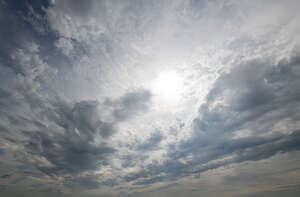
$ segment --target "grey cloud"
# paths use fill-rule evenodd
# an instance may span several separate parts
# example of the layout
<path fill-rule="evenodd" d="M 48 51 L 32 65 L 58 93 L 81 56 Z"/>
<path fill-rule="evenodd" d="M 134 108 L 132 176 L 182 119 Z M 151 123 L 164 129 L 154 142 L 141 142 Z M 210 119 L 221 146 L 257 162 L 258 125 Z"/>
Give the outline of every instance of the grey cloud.
<path fill-rule="evenodd" d="M 62 0 L 38 2 L 28 1 L 0 1 L 0 62 L 0 156 L 2 173 L 1 182 L 11 182 L 12 187 L 25 188 L 32 184 L 31 190 L 40 191 L 46 195 L 68 196 L 64 190 L 81 191 L 98 189 L 104 186 L 119 188 L 123 191 L 143 190 L 139 195 L 153 195 L 143 191 L 149 185 L 159 182 L 170 183 L 182 177 L 195 175 L 232 164 L 269 158 L 277 154 L 300 150 L 299 120 L 300 88 L 300 48 L 295 48 L 290 57 L 277 61 L 282 57 L 289 57 L 289 51 L 297 40 L 299 28 L 297 12 L 300 4 L 296 0 L 288 3 L 265 1 L 238 2 L 232 1 L 200 1 L 188 0 L 160 1 L 136 0 L 130 1 Z M 183 113 L 173 113 L 159 107 L 161 101 L 153 99 L 150 91 L 136 88 L 150 86 L 156 75 L 167 69 L 180 71 L 184 86 L 182 102 Z M 204 94 L 219 73 L 220 75 L 213 85 L 202 105 L 197 107 L 193 103 L 198 103 L 196 96 Z M 171 128 L 165 131 L 154 131 L 147 137 L 139 137 L 150 128 Z M 146 128 L 142 131 L 127 130 L 128 122 L 130 128 Z M 199 109 L 194 118 L 190 117 L 195 107 Z M 123 133 L 117 130 L 124 125 Z M 179 121 L 179 126 L 169 125 Z M 149 116 L 141 116 L 149 111 Z M 107 195 L 97 191 L 97 195 Z M 16 191 L 21 196 L 24 192 Z M 182 188 L 190 187 L 184 184 Z M 149 117 L 156 119 L 145 120 Z M 194 119 L 190 125 L 190 118 Z"/>
<path fill-rule="evenodd" d="M 15 48 L 20 47 L 20 46 L 24 41 L 25 40 L 31 38 L 32 31 L 31 30 L 27 25 L 20 26 L 19 24 L 23 22 L 21 18 L 17 15 L 11 13 L 11 7 L 4 3 L 0 3 L 0 25 L 7 28 L 2 28 L 0 32 L 0 36 L 4 38 L 4 37 L 7 39 L 1 39 L 0 43 L 1 47 L 0 52 L 0 56 L 1 62 L 8 62 L 9 57 L 14 50 Z"/>
<path fill-rule="evenodd" d="M 51 176 L 72 176 L 71 180 L 76 184 L 86 188 L 96 187 L 99 185 L 96 177 L 92 180 L 90 176 L 86 177 L 82 176 L 76 180 L 74 177 L 83 172 L 96 170 L 108 164 L 108 157 L 117 151 L 109 142 L 108 138 L 117 132 L 116 126 L 120 121 L 124 121 L 129 119 L 140 113 L 147 111 L 150 100 L 150 93 L 146 90 L 141 89 L 133 92 L 129 92 L 123 96 L 115 100 L 108 99 L 106 103 L 102 103 L 86 100 L 72 103 L 63 100 L 58 97 L 46 96 L 41 93 L 45 78 L 42 75 L 50 69 L 47 63 L 40 58 L 39 53 L 38 46 L 34 44 L 28 44 L 25 49 L 18 49 L 14 55 L 12 61 L 16 67 L 11 68 L 1 65 L 1 73 L 0 100 L 1 109 L 0 116 L 3 117 L 0 122 L 1 134 L 1 139 L 17 146 L 24 146 L 24 152 L 19 154 L 24 156 L 15 156 L 18 161 L 25 162 L 27 166 L 23 169 L 19 169 L 20 173 L 26 174 L 28 166 L 32 165 L 41 172 Z M 112 122 L 107 122 L 101 119 L 99 111 L 106 110 L 109 104 L 113 118 Z M 112 184 L 108 183 L 102 181 L 102 184 Z M 29 173 L 33 175 L 34 171 Z"/>
<path fill-rule="evenodd" d="M 159 130 L 155 130 L 149 137 L 142 141 L 140 141 L 136 140 L 135 143 L 127 144 L 129 145 L 127 147 L 131 150 L 135 150 L 135 153 L 128 154 L 124 155 L 121 157 L 122 163 L 122 167 L 125 168 L 132 167 L 136 166 L 136 160 L 141 161 L 139 162 L 144 161 L 148 158 L 152 151 L 158 150 L 162 147 L 159 146 L 161 142 L 161 141 L 165 139 L 165 136 Z M 125 179 L 127 180 L 127 181 L 136 179 L 134 175 L 126 175 Z"/>
<path fill-rule="evenodd" d="M 137 149 L 141 151 L 149 151 L 159 148 L 157 147 L 163 139 L 165 137 L 158 131 L 154 132 L 150 137 L 151 138 L 149 138 L 142 143 L 138 145 Z"/>
<path fill-rule="evenodd" d="M 229 74 L 223 76 L 215 83 L 215 87 L 210 93 L 207 98 L 209 101 L 200 108 L 199 118 L 195 119 L 195 136 L 202 137 L 207 140 L 213 141 L 220 136 L 227 141 L 229 136 L 235 131 L 242 128 L 245 124 L 248 129 L 257 134 L 268 134 L 271 130 L 273 124 L 287 117 L 299 119 L 296 113 L 297 109 L 292 109 L 298 105 L 300 92 L 299 87 L 300 82 L 297 76 L 299 71 L 299 64 L 294 61 L 295 57 L 289 61 L 282 60 L 279 64 L 272 67 L 270 62 L 252 61 L 238 67 Z M 222 98 L 226 103 L 213 106 L 212 104 Z M 263 125 L 257 125 L 258 122 Z M 272 133 L 268 135 L 274 135 Z M 282 136 L 288 138 L 287 136 Z"/>
<path fill-rule="evenodd" d="M 16 184 L 22 182 L 27 179 L 25 178 L 27 177 L 22 177 L 18 178 L 12 181 L 14 182 L 11 183 Z"/>
<path fill-rule="evenodd" d="M 55 2 L 55 6 L 64 11 L 65 12 L 71 13 L 72 15 L 76 15 L 79 17 L 84 17 L 88 16 L 89 13 L 91 9 L 92 9 L 96 2 L 95 0 L 87 0 L 83 2 L 84 1 L 78 0 L 61 0 L 63 1 L 59 1 Z"/>
<path fill-rule="evenodd" d="M 190 151 L 197 153 L 208 148 L 208 151 L 216 143 L 221 146 L 216 149 L 222 152 L 220 155 L 215 155 L 207 160 L 217 159 L 234 152 L 238 154 L 240 161 L 260 159 L 269 157 L 280 151 L 287 151 L 297 147 L 295 143 L 290 140 L 292 139 L 298 142 L 297 131 L 291 130 L 292 134 L 275 134 L 272 131 L 272 126 L 280 120 L 290 117 L 293 121 L 298 119 L 296 106 L 299 104 L 299 99 L 300 91 L 298 87 L 300 82 L 297 76 L 299 71 L 299 64 L 294 61 L 295 57 L 288 61 L 281 61 L 278 65 L 272 66 L 270 61 L 265 61 L 257 60 L 248 62 L 244 65 L 240 65 L 228 74 L 221 76 L 216 82 L 214 87 L 207 97 L 207 103 L 201 106 L 199 112 L 199 118 L 194 120 L 194 134 L 193 138 L 182 145 Z M 231 139 L 235 131 L 243 128 L 247 129 L 255 135 L 265 135 L 269 137 L 259 137 L 253 138 L 252 136 L 239 138 L 235 140 Z M 248 149 L 253 148 L 252 156 L 246 154 Z M 265 152 L 260 152 L 260 147 L 264 147 Z M 222 104 L 214 104 L 220 100 Z M 282 72 L 282 68 L 288 71 Z M 281 132 L 288 133 L 289 130 Z M 271 146 L 275 149 L 270 150 Z"/>
<path fill-rule="evenodd" d="M 92 140 L 94 136 L 97 132 L 101 123 L 100 118 L 97 111 L 98 103 L 99 102 L 93 101 L 82 101 L 74 104 L 75 105 L 70 107 L 70 106 L 63 103 L 58 103 L 57 107 L 57 111 L 60 116 L 56 121 L 58 125 L 59 125 L 67 130 L 73 130 L 77 129 L 80 133 L 81 137 L 88 141 Z"/>
<path fill-rule="evenodd" d="M 116 100 L 110 100 L 102 105 L 96 101 L 82 101 L 71 104 L 59 99 L 45 98 L 38 93 L 40 83 L 37 80 L 44 69 L 40 70 L 45 63 L 36 56 L 37 49 L 34 45 L 33 51 L 29 48 L 28 54 L 23 57 L 18 53 L 14 61 L 17 63 L 21 62 L 24 75 L 21 80 L 15 78 L 17 74 L 8 68 L 3 68 L 1 73 L 3 84 L 11 84 L 11 87 L 4 86 L 0 93 L 0 100 L 3 107 L 1 111 L 1 115 L 6 118 L 1 121 L 1 134 L 4 139 L 10 140 L 11 143 L 21 144 L 20 140 L 25 138 L 25 145 L 27 152 L 31 155 L 40 157 L 46 159 L 51 167 L 38 164 L 38 168 L 43 172 L 50 175 L 52 174 L 61 175 L 68 173 L 79 173 L 88 170 L 95 170 L 102 165 L 106 165 L 106 157 L 116 151 L 103 140 L 113 135 L 116 131 L 115 126 L 118 122 L 127 120 L 142 112 L 147 111 L 150 95 L 149 91 L 143 90 L 139 90 L 135 92 L 131 92 Z M 112 113 L 114 118 L 113 122 L 104 122 L 99 115 L 98 110 L 105 110 L 105 106 L 109 104 L 112 109 Z M 104 138 L 100 144 L 95 144 L 95 139 L 98 135 Z M 16 95 L 20 96 L 24 100 L 19 100 Z M 11 127 L 10 132 L 7 128 L 7 125 Z M 22 112 L 17 110 L 23 108 Z M 33 60 L 33 62 L 27 62 Z"/>
<path fill-rule="evenodd" d="M 160 131 L 156 130 L 149 136 L 149 137 L 142 141 L 137 141 L 136 139 L 135 143 L 129 144 L 127 147 L 131 150 L 135 150 L 135 153 L 128 154 L 121 156 L 122 164 L 122 168 L 135 167 L 136 165 L 136 160 L 141 161 L 139 162 L 144 161 L 151 155 L 151 151 L 158 150 L 162 147 L 159 146 L 161 142 L 165 137 Z M 134 176 L 136 175 L 126 175 L 125 179 L 128 181 L 131 180 L 135 180 Z"/>
<path fill-rule="evenodd" d="M 4 153 L 4 149 L 0 148 L 0 156 L 4 155 L 5 151 Z"/>
<path fill-rule="evenodd" d="M 128 117 L 120 119 L 118 115 L 115 121 L 111 123 L 107 123 L 101 120 L 97 110 L 101 110 L 101 104 L 95 101 L 83 101 L 75 103 L 71 105 L 61 101 L 53 103 L 51 108 L 44 111 L 49 121 L 53 121 L 58 126 L 63 129 L 62 132 L 55 131 L 56 126 L 52 128 L 43 126 L 38 131 L 25 131 L 23 132 L 27 139 L 25 146 L 30 154 L 45 158 L 52 165 L 48 166 L 42 166 L 38 168 L 43 172 L 50 175 L 52 174 L 61 175 L 69 173 L 74 174 L 90 170 L 95 170 L 104 165 L 107 165 L 106 158 L 116 151 L 104 140 L 116 132 L 114 126 L 125 119 L 131 118 L 134 114 L 144 110 L 144 108 L 147 102 L 148 93 L 144 90 L 140 92 L 129 93 L 123 97 L 116 101 L 110 101 L 110 104 L 117 109 L 112 111 L 117 115 L 120 110 L 128 116 Z M 96 143 L 97 136 L 102 136 L 103 140 L 99 143 Z M 135 109 L 132 102 L 137 102 L 136 109 Z"/>
<path fill-rule="evenodd" d="M 28 123 L 35 128 L 24 130 L 21 135 L 25 136 L 20 138 L 23 142 L 16 140 L 10 142 L 20 144 L 24 143 L 26 152 L 32 157 L 37 157 L 50 163 L 33 163 L 40 171 L 48 175 L 63 176 L 70 175 L 74 177 L 69 180 L 75 184 L 88 189 L 98 187 L 101 183 L 97 179 L 93 179 L 89 176 L 76 178 L 79 173 L 96 170 L 108 164 L 108 157 L 117 150 L 111 146 L 107 138 L 116 132 L 115 126 L 119 121 L 123 121 L 132 117 L 137 113 L 145 110 L 146 103 L 148 103 L 146 91 L 140 91 L 143 93 L 138 92 L 134 93 L 129 93 L 117 101 L 111 101 L 117 103 L 116 110 L 113 110 L 114 114 L 118 114 L 120 110 L 127 116 L 121 119 L 117 116 L 113 122 L 109 123 L 102 121 L 97 111 L 101 110 L 101 104 L 95 101 L 83 101 L 72 104 L 59 100 L 48 102 L 50 103 L 38 104 L 42 101 L 35 102 L 35 108 L 41 112 L 36 116 L 40 119 L 33 120 L 26 118 L 11 119 L 11 122 L 15 121 L 18 124 L 15 124 L 17 130 L 21 130 L 21 126 Z M 131 102 L 140 102 L 136 110 Z M 99 142 L 94 141 L 99 138 L 100 136 L 104 138 Z M 111 184 L 102 181 L 101 184 Z M 73 185 L 65 183 L 66 186 Z"/>
<path fill-rule="evenodd" d="M 85 133 L 83 132 L 78 134 L 69 130 L 64 134 L 55 134 L 54 135 L 52 131 L 51 137 L 47 134 L 40 132 L 29 133 L 25 133 L 25 135 L 29 136 L 28 142 L 26 143 L 26 147 L 29 153 L 36 156 L 45 158 L 53 165 L 49 166 L 42 166 L 38 167 L 41 171 L 47 174 L 52 175 L 50 174 L 62 175 L 66 173 L 77 173 L 82 172 L 88 170 L 96 170 L 105 161 L 106 157 L 115 151 L 114 149 L 110 147 L 105 143 L 98 145 L 92 145 L 93 141 L 89 140 L 84 136 L 82 137 L 78 135 Z"/>
<path fill-rule="evenodd" d="M 65 184 L 70 188 L 77 188 L 92 189 L 96 189 L 100 187 L 101 186 L 101 182 L 97 179 L 100 178 L 96 175 L 90 174 L 89 175 L 81 176 L 72 176 L 66 177 L 66 179 Z"/>
<path fill-rule="evenodd" d="M 7 178 L 11 177 L 11 174 L 3 174 L 5 175 L 1 175 L 0 178 Z"/>
<path fill-rule="evenodd" d="M 109 143 L 107 138 L 116 133 L 115 127 L 120 121 L 124 121 L 133 117 L 138 113 L 147 111 L 150 95 L 148 91 L 140 89 L 134 92 L 129 92 L 122 97 L 116 100 L 110 100 L 105 103 L 100 103 L 96 101 L 82 101 L 71 103 L 55 97 L 42 95 L 42 89 L 47 76 L 52 73 L 45 74 L 50 68 L 48 64 L 39 56 L 39 46 L 34 43 L 27 43 L 24 48 L 18 49 L 13 54 L 11 59 L 13 67 L 5 67 L 1 65 L 0 105 L 3 105 L 0 114 L 3 118 L 0 122 L 1 134 L 1 138 L 19 146 L 23 144 L 27 153 L 31 157 L 36 157 L 44 160 L 49 163 L 34 163 L 39 170 L 49 175 L 63 176 L 67 174 L 71 174 L 75 175 L 82 172 L 90 170 L 94 170 L 103 165 L 107 165 L 107 157 L 116 151 Z M 112 109 L 112 114 L 114 118 L 112 122 L 102 121 L 98 111 L 105 110 L 108 103 Z M 95 141 L 100 138 L 100 142 Z"/>
<path fill-rule="evenodd" d="M 138 181 L 133 184 L 137 185 L 146 185 L 158 182 L 160 182 L 164 180 L 164 177 L 160 176 L 157 176 L 153 178 L 150 178 Z"/>
<path fill-rule="evenodd" d="M 81 42 L 84 46 L 94 39 L 99 40 L 99 36 L 98 37 L 96 31 L 101 31 L 103 37 L 100 40 L 107 39 L 114 39 L 118 38 L 122 39 L 122 43 L 126 43 L 125 37 L 132 40 L 132 37 L 140 37 L 139 33 L 145 33 L 145 30 L 149 30 L 147 25 L 154 25 L 158 22 L 152 19 L 161 16 L 162 6 L 166 4 L 163 2 L 157 3 L 146 1 L 97 1 L 91 0 L 83 2 L 81 1 L 75 1 L 65 0 L 63 1 L 56 1 L 47 11 L 48 21 L 52 28 L 59 33 L 62 37 L 71 38 Z M 97 18 L 97 24 L 92 27 L 90 23 L 87 26 L 87 21 L 91 21 Z M 78 22 L 73 24 L 74 21 L 66 20 L 65 16 L 66 14 Z M 110 21 L 106 19 L 110 17 Z M 89 36 L 86 37 L 87 32 Z M 134 35 L 128 35 L 134 33 Z M 113 53 L 115 51 L 109 51 Z"/>
<path fill-rule="evenodd" d="M 102 122 L 100 125 L 100 134 L 103 138 L 107 138 L 113 135 L 116 131 L 114 127 L 114 125 L 115 124 L 111 123 Z"/>
<path fill-rule="evenodd" d="M 137 114 L 141 112 L 146 112 L 148 109 L 151 96 L 150 92 L 146 90 L 141 89 L 136 91 L 128 93 L 119 99 L 117 100 L 110 100 L 108 98 L 105 102 L 106 105 L 115 107 L 112 113 L 114 117 L 117 121 L 123 121 L 127 119 L 129 119 L 133 117 Z"/>
<path fill-rule="evenodd" d="M 300 73 L 299 54 L 288 59 L 284 59 L 274 66 L 270 60 L 252 60 L 236 66 L 231 72 L 221 75 L 215 83 L 213 88 L 207 96 L 207 101 L 199 107 L 199 116 L 194 119 L 194 126 L 191 138 L 174 145 L 170 144 L 167 160 L 161 165 L 150 165 L 144 170 L 133 174 L 126 179 L 129 181 L 136 181 L 137 184 L 145 184 L 165 180 L 172 180 L 189 175 L 203 172 L 233 163 L 238 163 L 248 161 L 254 161 L 268 158 L 280 152 L 287 152 L 300 149 L 300 131 L 287 126 L 278 132 L 273 131 L 273 125 L 288 118 L 292 124 L 300 120 L 298 106 L 300 102 L 300 82 L 299 77 Z M 245 130 L 251 133 L 237 138 L 233 138 L 237 131 L 241 132 Z M 146 178 L 154 175 L 159 176 L 163 174 L 165 175 L 159 179 Z"/>
<path fill-rule="evenodd" d="M 255 192 L 248 194 L 238 195 L 237 197 L 256 197 L 264 196 L 265 197 L 273 197 L 290 196 L 297 196 L 299 193 L 299 185 L 294 185 L 296 186 L 292 186 L 289 188 L 283 188 L 277 187 L 275 191 L 273 190 L 267 191 Z"/>
<path fill-rule="evenodd" d="M 126 181 L 131 182 L 137 179 L 142 178 L 147 178 L 149 176 L 147 172 L 146 171 L 142 171 L 137 173 L 132 173 L 126 176 L 125 179 Z"/>

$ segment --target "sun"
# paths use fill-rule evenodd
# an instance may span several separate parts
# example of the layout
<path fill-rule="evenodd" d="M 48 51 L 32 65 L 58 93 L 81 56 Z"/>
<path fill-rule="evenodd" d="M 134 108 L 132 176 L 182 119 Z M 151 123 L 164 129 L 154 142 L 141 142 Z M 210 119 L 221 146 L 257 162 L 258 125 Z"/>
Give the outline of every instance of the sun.
<path fill-rule="evenodd" d="M 166 104 L 177 105 L 181 98 L 181 94 L 183 90 L 183 83 L 182 79 L 178 74 L 176 71 L 165 71 L 160 73 L 159 73 L 157 77 L 154 80 L 152 84 L 152 88 L 154 95 L 161 101 L 159 102 L 163 102 Z"/>

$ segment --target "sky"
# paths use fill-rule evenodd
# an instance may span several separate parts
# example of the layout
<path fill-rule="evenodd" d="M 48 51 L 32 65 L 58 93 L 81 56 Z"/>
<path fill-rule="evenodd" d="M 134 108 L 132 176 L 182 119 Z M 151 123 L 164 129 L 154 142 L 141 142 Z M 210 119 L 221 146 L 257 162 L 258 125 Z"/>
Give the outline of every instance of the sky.
<path fill-rule="evenodd" d="M 13 197 L 155 197 L 220 197 L 294 197 L 300 195 L 300 4 L 298 0 L 283 1 L 279 0 L 99 0 L 51 0 L 47 1 L 21 0 L 0 0 L 0 196 Z"/>

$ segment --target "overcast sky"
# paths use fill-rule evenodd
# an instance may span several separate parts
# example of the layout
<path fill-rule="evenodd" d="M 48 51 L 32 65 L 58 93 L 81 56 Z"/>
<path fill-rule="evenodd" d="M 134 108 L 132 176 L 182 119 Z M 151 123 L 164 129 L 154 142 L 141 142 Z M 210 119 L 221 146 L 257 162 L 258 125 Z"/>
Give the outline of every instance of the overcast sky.
<path fill-rule="evenodd" d="M 294 197 L 300 194 L 300 0 L 294 0 L 136 0 L 59 0 L 45 1 L 23 0 L 0 0 L 0 195 L 7 197 L 122 197 L 197 197 L 201 196 L 214 197 Z"/>

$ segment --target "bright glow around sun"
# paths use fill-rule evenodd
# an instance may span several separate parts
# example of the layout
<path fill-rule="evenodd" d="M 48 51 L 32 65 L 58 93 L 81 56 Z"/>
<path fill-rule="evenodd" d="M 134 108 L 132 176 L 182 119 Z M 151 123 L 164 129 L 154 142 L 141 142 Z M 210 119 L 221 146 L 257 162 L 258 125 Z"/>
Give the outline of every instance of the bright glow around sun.
<path fill-rule="evenodd" d="M 183 82 L 181 77 L 174 71 L 165 71 L 160 73 L 159 73 L 157 77 L 153 82 L 152 87 L 154 95 L 161 101 L 159 102 L 163 102 L 166 104 L 177 105 L 181 98 L 181 94 L 183 90 Z"/>

